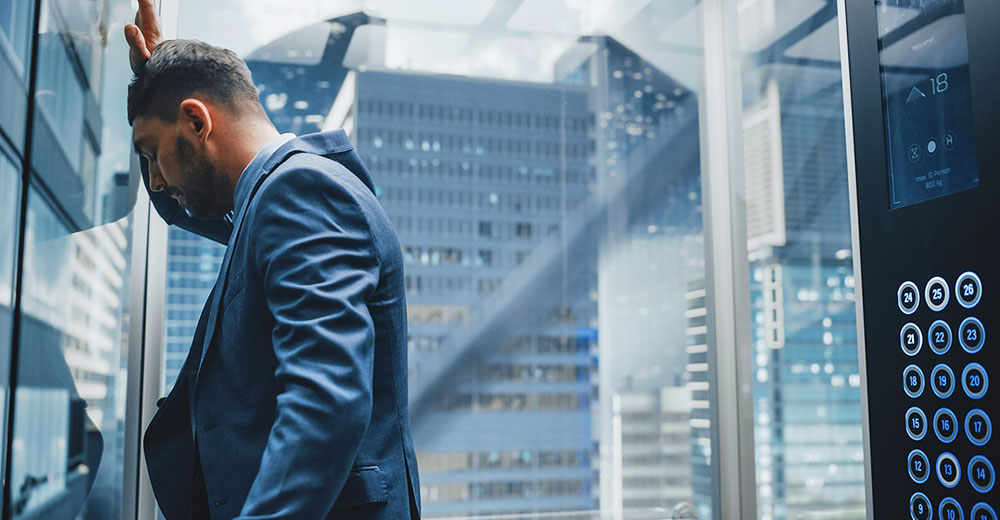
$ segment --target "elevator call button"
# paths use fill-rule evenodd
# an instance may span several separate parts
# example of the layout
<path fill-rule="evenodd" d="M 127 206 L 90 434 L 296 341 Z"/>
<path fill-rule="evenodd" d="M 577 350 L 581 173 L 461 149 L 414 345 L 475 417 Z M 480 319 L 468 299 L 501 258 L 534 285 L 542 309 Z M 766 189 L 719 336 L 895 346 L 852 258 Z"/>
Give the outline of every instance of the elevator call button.
<path fill-rule="evenodd" d="M 925 453 L 918 449 L 913 449 L 908 456 L 908 471 L 911 478 L 915 483 L 922 484 L 928 479 L 930 472 L 930 466 L 929 461 Z"/>
<path fill-rule="evenodd" d="M 988 442 L 991 436 L 991 422 L 987 414 L 982 409 L 974 409 L 967 413 L 965 421 L 965 431 L 970 442 L 977 446 L 983 446 Z"/>
<path fill-rule="evenodd" d="M 985 457 L 981 455 L 977 455 L 970 460 L 968 468 L 969 480 L 973 487 L 977 491 L 981 493 L 989 493 L 993 488 L 995 480 L 995 473 L 992 463 Z"/>
<path fill-rule="evenodd" d="M 942 311 L 947 305 L 950 297 L 948 285 L 942 277 L 933 277 L 927 284 L 925 288 L 925 297 L 930 308 L 935 311 Z"/>
<path fill-rule="evenodd" d="M 988 376 L 983 366 L 978 363 L 971 363 L 963 369 L 962 380 L 963 388 L 968 397 L 975 399 L 980 399 L 985 395 L 988 389 Z"/>
<path fill-rule="evenodd" d="M 925 383 L 923 373 L 917 365 L 910 364 L 904 371 L 904 390 L 909 397 L 916 398 L 920 396 L 923 392 Z"/>
<path fill-rule="evenodd" d="M 943 520 L 963 520 L 964 518 L 963 512 L 961 506 L 954 498 L 949 497 L 942 500 L 939 505 L 939 518 Z"/>
<path fill-rule="evenodd" d="M 919 305 L 920 297 L 919 289 L 916 284 L 911 281 L 907 281 L 899 286 L 897 293 L 897 303 L 900 310 L 905 314 L 909 315 L 916 311 Z"/>
<path fill-rule="evenodd" d="M 976 273 L 968 271 L 959 276 L 956 282 L 955 291 L 956 296 L 959 302 L 963 307 L 968 308 L 974 307 L 979 303 L 982 293 L 982 284 L 980 279 Z"/>
<path fill-rule="evenodd" d="M 960 324 L 959 328 L 960 342 L 964 350 L 973 354 L 979 352 L 983 346 L 985 341 L 985 329 L 981 321 L 974 317 L 968 317 Z"/>
<path fill-rule="evenodd" d="M 936 463 L 936 467 L 938 478 L 941 484 L 948 488 L 952 488 L 956 486 L 961 479 L 961 468 L 957 459 L 951 452 L 945 452 L 938 456 Z"/>
<path fill-rule="evenodd" d="M 981 502 L 974 505 L 971 512 L 970 520 L 998 520 L 995 510 L 988 504 L 983 502 Z"/>
<path fill-rule="evenodd" d="M 932 507 L 929 499 L 924 493 L 918 492 L 911 496 L 910 503 L 910 514 L 912 520 L 932 520 Z"/>
<path fill-rule="evenodd" d="M 905 416 L 906 420 L 906 428 L 907 432 L 911 438 L 916 441 L 922 440 L 926 433 L 926 416 L 920 408 L 915 407 L 911 407 L 907 412 Z"/>
<path fill-rule="evenodd" d="M 943 399 L 950 398 L 954 390 L 955 384 L 954 374 L 951 368 L 947 365 L 942 363 L 935 366 L 931 373 L 932 387 L 935 395 Z"/>

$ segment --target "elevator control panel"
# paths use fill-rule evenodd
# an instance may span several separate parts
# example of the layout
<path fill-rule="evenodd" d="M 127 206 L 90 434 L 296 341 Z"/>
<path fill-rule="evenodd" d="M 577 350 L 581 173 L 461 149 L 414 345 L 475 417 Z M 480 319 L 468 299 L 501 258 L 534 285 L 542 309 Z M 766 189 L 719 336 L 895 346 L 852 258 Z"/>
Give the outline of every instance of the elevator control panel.
<path fill-rule="evenodd" d="M 994 422 L 1000 427 L 1000 272 L 1000 208 L 1000 71 L 1000 3 L 993 0 L 838 0 L 845 76 L 845 109 L 851 166 L 855 270 L 858 298 L 859 342 L 864 401 L 865 449 L 869 518 L 925 520 L 1000 520 L 1000 490 L 996 472 L 1000 465 L 1000 441 L 994 437 Z"/>

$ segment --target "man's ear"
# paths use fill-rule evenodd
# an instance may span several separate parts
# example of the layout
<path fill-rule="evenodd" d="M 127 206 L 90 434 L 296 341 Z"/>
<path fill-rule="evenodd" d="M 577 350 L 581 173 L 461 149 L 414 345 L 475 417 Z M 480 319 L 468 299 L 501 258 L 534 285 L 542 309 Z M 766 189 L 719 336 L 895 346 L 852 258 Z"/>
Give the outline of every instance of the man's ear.
<path fill-rule="evenodd" d="M 180 103 L 179 108 L 178 121 L 187 132 L 189 132 L 199 140 L 204 141 L 211 133 L 213 126 L 212 115 L 207 105 L 201 100 L 194 98 L 187 98 Z"/>

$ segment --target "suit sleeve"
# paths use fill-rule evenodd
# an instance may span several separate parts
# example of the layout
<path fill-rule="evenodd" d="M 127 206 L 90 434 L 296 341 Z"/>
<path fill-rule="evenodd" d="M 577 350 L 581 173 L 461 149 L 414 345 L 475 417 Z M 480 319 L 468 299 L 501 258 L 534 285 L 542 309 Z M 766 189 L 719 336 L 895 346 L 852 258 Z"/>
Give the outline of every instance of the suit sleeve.
<path fill-rule="evenodd" d="M 144 157 L 139 156 L 143 184 L 156 211 L 168 225 L 175 225 L 196 234 L 227 246 L 233 228 L 232 211 L 220 218 L 203 219 L 189 216 L 175 199 L 163 192 L 154 192 L 149 187 L 148 161 Z"/>
<path fill-rule="evenodd" d="M 328 174 L 316 170 L 300 169 L 277 173 L 261 187 L 251 219 L 255 268 L 262 278 L 267 304 L 275 320 L 271 338 L 277 361 L 276 378 L 282 390 L 277 397 L 276 415 L 260 466 L 238 520 L 325 518 L 344 486 L 369 423 L 372 407 L 372 386 L 374 359 L 374 326 L 366 302 L 378 284 L 379 269 L 371 229 L 355 194 Z"/>

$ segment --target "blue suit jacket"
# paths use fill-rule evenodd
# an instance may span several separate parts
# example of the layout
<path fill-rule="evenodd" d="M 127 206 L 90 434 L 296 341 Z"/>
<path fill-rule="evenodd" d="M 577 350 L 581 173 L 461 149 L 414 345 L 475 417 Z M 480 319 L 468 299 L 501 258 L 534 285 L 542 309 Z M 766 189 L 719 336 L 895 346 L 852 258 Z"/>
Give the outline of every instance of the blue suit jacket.
<path fill-rule="evenodd" d="M 408 417 L 406 314 L 402 257 L 397 237 L 374 194 L 371 178 L 343 130 L 302 136 L 284 144 L 237 186 L 237 203 L 232 217 L 210 220 L 191 218 L 163 193 L 149 193 L 159 214 L 167 221 L 228 245 L 215 288 L 203 310 L 192 348 L 174 388 L 164 400 L 145 433 L 144 448 L 151 482 L 162 512 L 168 520 L 189 518 L 193 469 L 198 449 L 212 519 L 408 519 L 419 506 L 419 485 Z"/>

